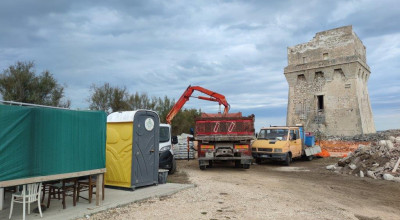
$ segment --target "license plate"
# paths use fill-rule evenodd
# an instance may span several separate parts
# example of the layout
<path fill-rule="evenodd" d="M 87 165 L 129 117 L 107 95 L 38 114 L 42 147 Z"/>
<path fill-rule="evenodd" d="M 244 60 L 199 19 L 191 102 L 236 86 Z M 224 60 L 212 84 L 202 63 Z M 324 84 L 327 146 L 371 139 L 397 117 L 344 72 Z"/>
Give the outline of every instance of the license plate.
<path fill-rule="evenodd" d="M 270 156 L 268 155 L 261 155 L 261 158 L 270 158 Z"/>
<path fill-rule="evenodd" d="M 206 152 L 205 157 L 208 158 L 213 158 L 214 156 L 213 152 Z"/>

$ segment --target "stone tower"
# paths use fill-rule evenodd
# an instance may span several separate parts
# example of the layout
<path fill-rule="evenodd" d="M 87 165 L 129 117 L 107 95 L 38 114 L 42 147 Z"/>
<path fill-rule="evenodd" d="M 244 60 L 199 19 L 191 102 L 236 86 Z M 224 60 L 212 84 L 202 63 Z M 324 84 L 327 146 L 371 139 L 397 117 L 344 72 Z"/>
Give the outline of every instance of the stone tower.
<path fill-rule="evenodd" d="M 353 31 L 351 25 L 317 33 L 311 41 L 288 48 L 288 66 L 284 69 L 284 73 L 289 85 L 289 94 L 287 114 L 287 125 L 304 124 L 306 131 L 314 132 L 318 130 L 327 135 L 340 135 L 349 136 L 368 133 L 376 133 L 375 129 L 371 107 L 368 92 L 367 84 L 370 74 L 370 69 L 366 62 L 366 49 L 362 42 Z"/>

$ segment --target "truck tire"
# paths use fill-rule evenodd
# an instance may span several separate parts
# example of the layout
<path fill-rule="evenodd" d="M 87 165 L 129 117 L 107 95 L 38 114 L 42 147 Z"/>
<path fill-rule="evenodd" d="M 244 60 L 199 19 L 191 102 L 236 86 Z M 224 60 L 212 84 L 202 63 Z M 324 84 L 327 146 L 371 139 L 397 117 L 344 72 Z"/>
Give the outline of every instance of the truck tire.
<path fill-rule="evenodd" d="M 197 161 L 199 162 L 199 166 L 200 170 L 205 170 L 207 166 L 208 165 L 203 165 L 202 166 L 201 161 Z"/>
<path fill-rule="evenodd" d="M 175 157 L 172 161 L 172 165 L 171 168 L 168 173 L 170 175 L 174 174 L 176 171 L 176 166 L 177 168 Z"/>
<path fill-rule="evenodd" d="M 291 154 L 289 153 L 287 153 L 284 163 L 286 166 L 289 166 L 292 160 Z"/>
<path fill-rule="evenodd" d="M 211 168 L 213 167 L 213 161 L 210 160 L 209 163 L 208 167 Z"/>
<path fill-rule="evenodd" d="M 240 160 L 235 160 L 235 168 L 241 168 L 241 165 Z"/>
<path fill-rule="evenodd" d="M 243 169 L 249 169 L 250 168 L 250 164 L 243 164 Z"/>
<path fill-rule="evenodd" d="M 256 158 L 256 162 L 257 164 L 261 164 L 262 162 L 261 158 Z"/>

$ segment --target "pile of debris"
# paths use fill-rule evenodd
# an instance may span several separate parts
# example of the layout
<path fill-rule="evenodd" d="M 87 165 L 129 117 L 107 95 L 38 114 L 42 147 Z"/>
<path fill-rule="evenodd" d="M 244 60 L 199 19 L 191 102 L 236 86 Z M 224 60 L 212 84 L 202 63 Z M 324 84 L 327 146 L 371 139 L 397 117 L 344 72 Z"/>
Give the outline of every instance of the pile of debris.
<path fill-rule="evenodd" d="M 391 136 L 386 140 L 382 140 L 375 142 L 373 142 L 369 145 L 359 145 L 358 149 L 348 154 L 348 156 L 339 160 L 337 164 L 327 166 L 326 169 L 340 173 L 354 175 L 362 177 L 367 176 L 374 179 L 379 179 L 392 180 L 400 183 L 400 173 L 397 172 L 400 161 L 400 136 L 396 137 Z"/>
<path fill-rule="evenodd" d="M 329 136 L 321 135 L 322 140 L 337 141 L 348 141 L 367 142 L 373 142 L 381 140 L 385 140 L 389 139 L 390 136 L 399 136 L 400 134 L 400 129 L 392 129 L 388 130 L 380 131 L 375 132 L 377 133 L 363 134 L 352 136 Z"/>

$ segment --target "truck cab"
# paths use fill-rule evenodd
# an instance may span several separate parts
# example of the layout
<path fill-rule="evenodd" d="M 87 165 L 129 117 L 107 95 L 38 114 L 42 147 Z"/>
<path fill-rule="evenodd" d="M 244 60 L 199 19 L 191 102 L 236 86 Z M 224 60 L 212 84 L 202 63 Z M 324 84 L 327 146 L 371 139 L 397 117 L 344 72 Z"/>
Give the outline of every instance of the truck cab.
<path fill-rule="evenodd" d="M 178 142 L 176 136 L 171 136 L 171 125 L 167 124 L 160 124 L 159 141 L 159 168 L 169 170 L 169 174 L 173 174 L 176 170 L 176 163 L 173 150 L 173 144 L 177 144 Z"/>
<path fill-rule="evenodd" d="M 281 126 L 279 127 L 274 127 L 262 128 L 257 136 L 257 140 L 253 142 L 252 147 L 252 155 L 254 159 L 255 157 L 257 163 L 267 160 L 272 161 L 283 161 L 286 165 L 290 165 L 293 158 L 305 157 L 310 160 L 313 158 L 313 154 L 320 152 L 319 146 L 314 146 L 314 144 L 311 146 L 305 146 L 305 138 L 304 131 L 302 126 Z"/>

